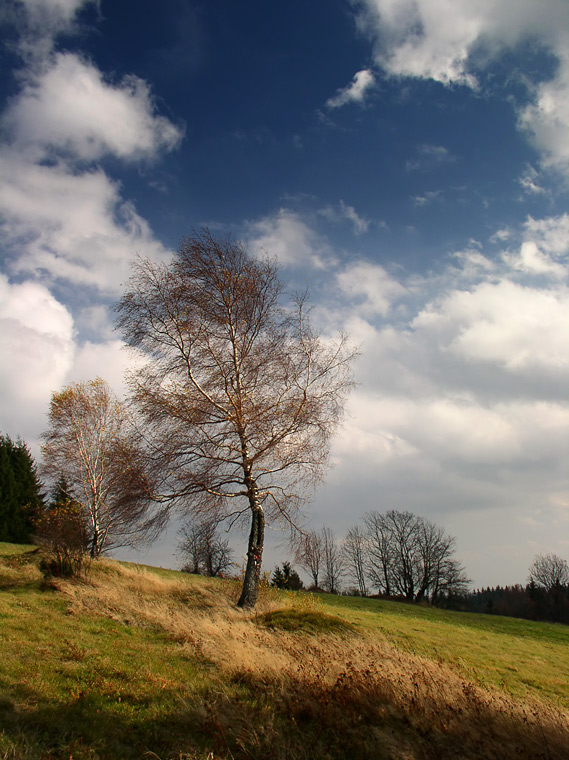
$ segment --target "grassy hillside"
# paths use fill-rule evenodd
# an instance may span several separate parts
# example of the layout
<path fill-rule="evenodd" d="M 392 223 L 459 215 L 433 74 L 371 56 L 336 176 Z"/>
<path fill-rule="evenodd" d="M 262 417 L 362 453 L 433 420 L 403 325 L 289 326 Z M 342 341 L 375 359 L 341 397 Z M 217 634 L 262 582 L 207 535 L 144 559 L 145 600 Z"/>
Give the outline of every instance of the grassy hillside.
<path fill-rule="evenodd" d="M 464 676 L 486 686 L 498 687 L 523 699 L 544 698 L 569 711 L 569 626 L 565 626 L 491 615 L 445 611 L 434 608 L 375 600 L 323 595 L 324 609 L 333 608 L 334 614 L 341 614 L 348 620 L 363 626 L 371 632 L 375 632 L 400 649 L 443 662 Z"/>
<path fill-rule="evenodd" d="M 569 628 L 494 617 L 464 615 L 379 601 L 265 591 L 254 615 L 237 609 L 238 584 L 106 561 L 94 563 L 86 580 L 45 584 L 37 567 L 38 553 L 0 544 L 0 759 L 67 760 L 149 758 L 164 760 L 356 758 L 424 760 L 454 758 L 545 759 L 569 758 Z"/>

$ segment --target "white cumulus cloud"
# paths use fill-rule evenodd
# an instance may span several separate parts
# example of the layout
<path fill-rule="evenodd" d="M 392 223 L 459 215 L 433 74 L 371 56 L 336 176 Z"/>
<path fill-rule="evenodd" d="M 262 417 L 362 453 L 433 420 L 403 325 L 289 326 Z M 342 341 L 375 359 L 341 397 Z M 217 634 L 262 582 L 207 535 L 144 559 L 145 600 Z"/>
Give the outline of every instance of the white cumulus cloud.
<path fill-rule="evenodd" d="M 563 257 L 567 260 L 569 256 L 569 214 L 566 213 L 557 217 L 548 217 L 541 219 L 535 219 L 530 216 L 524 226 L 524 233 L 525 237 L 535 241 L 543 251 L 553 256 L 559 257 Z"/>
<path fill-rule="evenodd" d="M 99 6 L 99 0 L 15 0 L 11 13 L 7 12 L 6 20 L 11 20 L 19 30 L 20 34 L 18 49 L 23 58 L 29 62 L 39 64 L 50 54 L 59 35 L 63 33 L 69 34 L 76 31 L 77 17 L 80 11 L 87 6 Z"/>
<path fill-rule="evenodd" d="M 372 72 L 368 68 L 357 72 L 354 77 L 352 82 L 345 87 L 338 90 L 336 94 L 327 100 L 326 105 L 330 108 L 339 108 L 351 102 L 360 103 L 364 101 L 366 95 L 373 86 L 375 82 L 375 78 Z"/>
<path fill-rule="evenodd" d="M 361 261 L 347 267 L 337 274 L 337 281 L 341 291 L 347 296 L 360 302 L 359 313 L 366 315 L 388 315 L 395 300 L 406 292 L 406 288 L 394 278 L 381 266 L 367 262 Z"/>
<path fill-rule="evenodd" d="M 545 166 L 556 167 L 569 174 L 569 14 L 566 20 L 567 28 L 567 36 L 563 50 L 559 52 L 559 65 L 558 70 L 553 80 L 542 83 L 537 87 L 534 101 L 522 110 L 520 114 L 520 124 L 523 129 L 527 130 L 536 146 L 544 155 L 543 162 Z"/>
<path fill-rule="evenodd" d="M 118 186 L 100 169 L 76 172 L 65 161 L 54 165 L 44 165 L 28 161 L 8 150 L 0 153 L 0 207 L 5 245 L 11 252 L 11 272 L 46 277 L 48 282 L 57 281 L 92 287 L 105 293 L 115 295 L 128 274 L 128 263 L 137 250 L 155 259 L 167 254 L 154 238 L 147 224 L 136 212 L 132 205 L 122 199 Z"/>
<path fill-rule="evenodd" d="M 105 81 L 100 71 L 90 63 L 71 53 L 60 53 L 53 58 L 48 67 L 39 74 L 32 76 L 5 116 L 4 123 L 12 131 L 14 147 L 34 152 L 52 149 L 69 153 L 75 158 L 88 161 L 96 160 L 109 153 L 123 159 L 135 159 L 155 156 L 161 149 L 170 150 L 176 147 L 181 138 L 181 130 L 164 117 L 156 114 L 148 85 L 137 77 L 129 76 L 116 86 Z"/>
<path fill-rule="evenodd" d="M 72 365 L 74 354 L 74 340 L 73 319 L 65 306 L 58 302 L 43 285 L 33 282 L 10 284 L 5 276 L 0 275 L 0 429 L 15 435 L 19 434 L 26 438 L 37 436 L 38 424 L 47 410 L 52 391 L 59 389 Z"/>
<path fill-rule="evenodd" d="M 502 366 L 512 371 L 541 367 L 545 370 L 564 368 L 569 382 L 569 356 L 567 350 L 569 338 L 569 292 L 564 287 L 558 290 L 531 288 L 504 279 L 496 283 L 485 282 L 470 290 L 454 290 L 421 311 L 413 321 L 412 328 L 431 335 L 431 339 L 438 335 L 439 345 L 469 361 L 490 362 L 498 367 Z"/>
<path fill-rule="evenodd" d="M 282 207 L 278 212 L 248 225 L 249 248 L 253 254 L 259 256 L 267 254 L 276 259 L 282 266 L 306 266 L 318 269 L 326 268 L 330 263 L 330 251 L 314 231 L 298 213 Z"/>

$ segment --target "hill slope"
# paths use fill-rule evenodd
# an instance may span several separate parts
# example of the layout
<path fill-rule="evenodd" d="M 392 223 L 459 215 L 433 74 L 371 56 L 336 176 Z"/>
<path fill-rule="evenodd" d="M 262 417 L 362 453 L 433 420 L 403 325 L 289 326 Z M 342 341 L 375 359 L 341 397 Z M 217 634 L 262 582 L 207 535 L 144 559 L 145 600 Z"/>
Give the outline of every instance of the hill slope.
<path fill-rule="evenodd" d="M 158 758 L 164 760 L 351 758 L 435 759 L 456 758 L 565 758 L 569 756 L 568 685 L 547 678 L 547 688 L 540 690 L 534 662 L 526 673 L 523 659 L 530 651 L 545 664 L 555 658 L 561 682 L 568 666 L 567 629 L 549 625 L 526 626 L 519 621 L 476 618 L 381 602 L 265 591 L 255 615 L 237 609 L 238 584 L 106 561 L 97 562 L 83 582 L 60 581 L 47 588 L 37 568 L 37 553 L 13 554 L 6 544 L 0 552 L 0 757 L 26 760 Z M 501 667 L 509 676 L 500 689 Z M 538 689 L 548 700 L 538 701 Z"/>

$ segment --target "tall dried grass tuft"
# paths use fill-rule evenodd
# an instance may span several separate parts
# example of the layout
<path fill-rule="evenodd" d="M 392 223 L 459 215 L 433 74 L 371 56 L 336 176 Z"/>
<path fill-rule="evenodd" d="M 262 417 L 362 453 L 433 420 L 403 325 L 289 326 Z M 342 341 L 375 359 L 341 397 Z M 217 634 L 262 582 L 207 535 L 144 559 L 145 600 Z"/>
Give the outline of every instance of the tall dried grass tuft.
<path fill-rule="evenodd" d="M 277 637 L 275 644 L 286 650 L 288 662 L 278 673 L 249 668 L 232 671 L 231 681 L 245 686 L 257 693 L 255 708 L 250 709 L 230 699 L 217 701 L 214 718 L 223 729 L 223 735 L 233 737 L 232 753 L 234 757 L 270 758 L 274 760 L 320 758 L 383 758 L 393 760 L 478 760 L 489 758 L 504 760 L 567 760 L 569 745 L 569 723 L 566 715 L 546 704 L 519 704 L 506 695 L 489 691 L 463 679 L 442 666 L 363 639 L 356 641 L 332 637 L 313 643 L 297 635 Z M 243 749 L 243 754 L 234 752 L 235 747 Z"/>

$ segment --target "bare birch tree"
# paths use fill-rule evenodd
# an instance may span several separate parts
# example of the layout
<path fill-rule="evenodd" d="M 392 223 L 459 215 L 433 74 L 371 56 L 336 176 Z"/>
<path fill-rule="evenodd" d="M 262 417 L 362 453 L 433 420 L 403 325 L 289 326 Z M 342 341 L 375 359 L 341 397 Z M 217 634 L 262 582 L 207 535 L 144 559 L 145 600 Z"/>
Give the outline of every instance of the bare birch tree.
<path fill-rule="evenodd" d="M 43 435 L 43 473 L 54 481 L 65 483 L 67 498 L 78 503 L 87 526 L 89 550 L 92 557 L 119 546 L 132 545 L 149 535 L 158 524 L 158 515 L 150 516 L 152 487 L 138 441 L 122 406 L 103 379 L 98 378 L 88 382 L 71 384 L 52 396 L 47 429 Z"/>
<path fill-rule="evenodd" d="M 261 567 L 266 520 L 292 521 L 305 491 L 321 477 L 327 458 L 330 437 L 341 417 L 345 395 L 351 384 L 350 363 L 353 354 L 344 337 L 324 342 L 311 330 L 302 298 L 286 309 L 280 303 L 283 293 L 274 265 L 269 260 L 253 260 L 240 245 L 229 239 L 217 240 L 206 230 L 187 238 L 170 264 L 157 264 L 138 258 L 125 293 L 118 306 L 119 323 L 127 344 L 147 358 L 143 369 L 129 378 L 132 399 L 143 420 L 154 462 L 160 462 L 164 476 L 161 499 L 184 500 L 196 514 L 222 510 L 226 516 L 249 514 L 250 528 L 245 576 L 239 606 L 251 607 L 256 603 Z"/>

